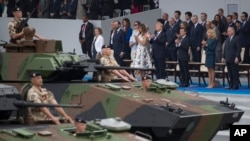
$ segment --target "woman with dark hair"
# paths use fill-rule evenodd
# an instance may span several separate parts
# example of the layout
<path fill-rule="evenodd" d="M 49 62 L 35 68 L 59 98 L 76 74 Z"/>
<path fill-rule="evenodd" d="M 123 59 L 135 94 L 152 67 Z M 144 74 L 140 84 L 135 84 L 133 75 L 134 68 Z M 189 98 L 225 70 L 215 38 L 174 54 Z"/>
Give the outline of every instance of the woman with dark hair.
<path fill-rule="evenodd" d="M 214 20 L 217 21 L 218 25 L 217 26 L 221 33 L 225 32 L 225 27 L 221 19 L 220 15 L 216 14 L 214 17 Z M 221 36 L 221 43 L 223 43 L 225 39 L 225 37 L 222 33 L 220 36 Z"/>
<path fill-rule="evenodd" d="M 95 35 L 95 36 L 92 43 L 92 48 L 91 46 L 92 52 L 91 50 L 92 54 L 92 59 L 96 59 L 100 58 L 101 54 L 101 50 L 103 45 L 104 45 L 104 39 L 102 35 L 102 29 L 98 27 L 96 27 L 94 31 Z"/>
<path fill-rule="evenodd" d="M 132 34 L 132 30 L 131 26 L 130 21 L 128 18 L 124 18 L 122 21 L 122 28 L 125 34 L 125 55 L 124 59 L 132 59 L 130 58 L 131 48 L 129 46 L 129 41 Z"/>
<path fill-rule="evenodd" d="M 144 23 L 139 26 L 139 30 L 140 34 L 139 35 L 135 35 L 135 39 L 138 44 L 137 46 L 136 55 L 134 60 L 131 65 L 131 67 L 138 68 L 152 68 L 152 64 L 150 58 L 149 52 L 147 48 L 148 41 L 147 34 L 147 29 Z M 143 71 L 138 72 L 140 73 L 141 77 L 143 77 L 145 76 L 145 72 Z"/>
<path fill-rule="evenodd" d="M 130 38 L 129 45 L 131 49 L 131 54 L 130 55 L 132 62 L 134 60 L 136 52 L 137 44 L 136 39 L 135 41 L 135 36 L 139 35 L 139 27 L 141 23 L 139 22 L 141 21 L 135 21 L 134 24 L 134 28 L 132 34 Z"/>

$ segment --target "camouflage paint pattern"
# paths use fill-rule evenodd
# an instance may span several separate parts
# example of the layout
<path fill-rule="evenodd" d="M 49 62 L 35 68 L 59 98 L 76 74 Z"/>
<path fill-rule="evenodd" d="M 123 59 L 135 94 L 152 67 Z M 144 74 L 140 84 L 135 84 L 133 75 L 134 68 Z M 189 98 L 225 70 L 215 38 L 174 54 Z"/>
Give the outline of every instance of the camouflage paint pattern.
<path fill-rule="evenodd" d="M 107 135 L 108 133 L 111 137 L 112 138 L 108 138 L 105 136 L 97 136 L 92 139 L 89 138 L 91 137 L 74 136 L 70 133 L 66 131 L 62 130 L 68 128 L 74 128 L 74 125 L 68 124 L 64 124 L 57 126 L 56 125 L 46 126 L 39 125 L 41 126 L 38 128 L 36 126 L 25 128 L 18 128 L 20 129 L 28 132 L 34 134 L 34 136 L 32 137 L 23 137 L 19 135 L 17 135 L 11 134 L 11 133 L 13 129 L 3 130 L 1 131 L 0 129 L 0 140 L 3 141 L 150 141 L 146 139 L 131 133 L 125 132 L 108 132 Z M 52 135 L 50 136 L 42 136 L 37 133 L 41 131 L 48 131 L 52 133 Z"/>
<path fill-rule="evenodd" d="M 204 98 L 189 94 L 186 94 L 177 90 L 172 90 L 169 92 L 160 93 L 151 92 L 147 92 L 132 86 L 136 83 L 117 83 L 116 86 L 128 86 L 132 88 L 130 90 L 120 89 L 113 90 L 104 85 L 106 83 L 94 84 L 85 84 L 81 83 L 79 84 L 45 84 L 45 87 L 53 91 L 57 99 L 58 100 L 65 104 L 76 104 L 81 102 L 84 108 L 71 110 L 69 109 L 65 109 L 68 114 L 73 117 L 80 116 L 88 120 L 99 118 L 116 117 L 120 117 L 125 121 L 129 123 L 134 127 L 153 128 L 151 129 L 164 128 L 167 133 L 169 129 L 183 129 L 183 132 L 178 140 L 201 141 L 211 140 L 216 133 L 224 126 L 232 124 L 239 121 L 244 111 L 237 109 L 237 110 L 226 107 L 218 102 L 211 101 Z M 167 103 L 175 109 L 174 113 L 165 108 L 166 107 Z M 176 112 L 178 108 L 182 109 L 184 113 L 180 114 Z"/>

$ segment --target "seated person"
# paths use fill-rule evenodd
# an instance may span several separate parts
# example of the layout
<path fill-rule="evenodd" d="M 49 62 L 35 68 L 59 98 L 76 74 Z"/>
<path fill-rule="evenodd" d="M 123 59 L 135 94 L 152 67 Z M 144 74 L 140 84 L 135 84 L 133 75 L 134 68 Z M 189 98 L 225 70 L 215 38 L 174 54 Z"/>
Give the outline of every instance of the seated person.
<path fill-rule="evenodd" d="M 35 72 L 31 74 L 31 80 L 32 86 L 29 90 L 27 96 L 27 101 L 30 102 L 36 103 L 53 104 L 58 104 L 56 100 L 54 98 L 53 93 L 49 91 L 44 88 L 42 88 L 43 80 L 41 74 L 37 72 Z M 55 124 L 59 125 L 60 123 L 59 118 L 54 116 L 47 107 L 43 107 L 37 108 L 32 107 L 28 108 L 28 116 L 32 118 L 32 121 L 36 122 L 37 121 L 42 121 L 47 119 L 51 119 Z M 67 115 L 63 109 L 64 108 L 59 107 L 55 107 L 56 111 L 64 117 L 68 122 L 73 123 L 74 123 L 70 116 Z"/>
<path fill-rule="evenodd" d="M 86 121 L 79 117 L 75 119 L 75 125 L 76 129 L 74 135 L 74 136 L 79 133 L 84 133 L 86 130 Z"/>
<path fill-rule="evenodd" d="M 102 50 L 102 56 L 100 60 L 100 63 L 105 66 L 112 66 L 119 67 L 118 63 L 116 61 L 112 55 L 110 47 L 108 46 L 103 45 Z M 126 70 L 121 70 L 111 69 L 109 70 L 108 71 L 108 72 L 114 74 L 114 75 L 119 77 L 123 79 L 124 81 L 128 82 L 133 81 L 137 81 L 134 77 L 129 74 Z"/>
<path fill-rule="evenodd" d="M 142 83 L 141 90 L 145 90 L 144 91 L 148 90 L 149 86 L 150 88 L 151 82 L 151 78 L 149 76 L 146 76 L 142 77 Z"/>

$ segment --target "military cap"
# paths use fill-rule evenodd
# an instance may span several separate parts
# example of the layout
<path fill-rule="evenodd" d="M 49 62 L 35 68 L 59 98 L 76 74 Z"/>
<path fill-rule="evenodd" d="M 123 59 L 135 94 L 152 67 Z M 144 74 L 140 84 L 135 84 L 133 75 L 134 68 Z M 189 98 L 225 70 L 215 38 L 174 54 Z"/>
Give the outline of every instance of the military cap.
<path fill-rule="evenodd" d="M 152 79 L 148 76 L 144 76 L 143 78 L 142 76 L 142 81 L 145 80 L 151 79 L 150 80 Z"/>
<path fill-rule="evenodd" d="M 102 49 L 109 48 L 111 47 L 107 45 L 103 45 L 102 48 Z"/>
<path fill-rule="evenodd" d="M 86 122 L 83 118 L 79 117 L 77 117 L 76 119 L 75 117 L 75 122 L 78 123 L 86 123 Z"/>
<path fill-rule="evenodd" d="M 163 25 L 165 21 L 162 19 L 157 19 L 157 22 L 162 24 Z"/>
<path fill-rule="evenodd" d="M 21 8 L 17 7 L 13 7 L 15 8 L 12 8 L 12 12 L 21 11 Z"/>
<path fill-rule="evenodd" d="M 41 76 L 41 73 L 37 72 L 32 72 L 30 75 L 31 78 L 39 76 Z"/>

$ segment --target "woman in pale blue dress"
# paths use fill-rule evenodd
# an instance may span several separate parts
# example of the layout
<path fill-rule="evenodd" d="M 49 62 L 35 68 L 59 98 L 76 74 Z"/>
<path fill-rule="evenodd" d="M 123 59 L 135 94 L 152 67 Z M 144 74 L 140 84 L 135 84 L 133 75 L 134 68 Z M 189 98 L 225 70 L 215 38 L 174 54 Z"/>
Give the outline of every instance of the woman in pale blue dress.
<path fill-rule="evenodd" d="M 147 46 L 148 42 L 146 33 L 147 33 L 146 25 L 142 24 L 139 26 L 139 30 L 140 34 L 139 35 L 135 35 L 136 42 L 139 44 L 137 46 L 135 58 L 131 65 L 131 67 L 138 68 L 152 68 L 152 61 L 151 63 L 149 52 Z M 141 77 L 144 77 L 146 72 L 144 71 L 139 71 Z"/>

